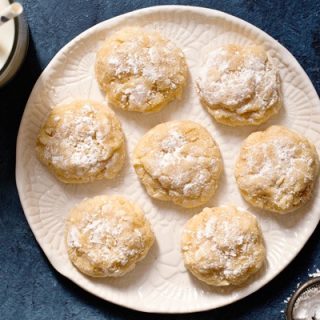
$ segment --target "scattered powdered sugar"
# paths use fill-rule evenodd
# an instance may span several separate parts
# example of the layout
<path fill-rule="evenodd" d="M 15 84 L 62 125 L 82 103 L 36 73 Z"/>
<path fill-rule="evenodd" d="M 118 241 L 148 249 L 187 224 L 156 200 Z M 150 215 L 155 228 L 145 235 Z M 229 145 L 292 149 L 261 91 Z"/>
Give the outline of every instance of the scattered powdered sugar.
<path fill-rule="evenodd" d="M 160 142 L 160 151 L 155 152 L 151 157 L 145 160 L 148 167 L 152 167 L 152 176 L 160 181 L 163 187 L 167 188 L 173 192 L 181 193 L 186 196 L 199 196 L 202 192 L 206 185 L 210 183 L 216 170 L 216 160 L 208 157 L 200 156 L 197 147 L 185 139 L 181 133 L 175 129 L 171 129 L 168 133 L 167 137 Z"/>
<path fill-rule="evenodd" d="M 44 146 L 44 157 L 55 166 L 62 169 L 72 168 L 76 168 L 79 175 L 85 171 L 99 169 L 99 162 L 107 160 L 110 156 L 111 150 L 105 142 L 106 138 L 110 132 L 110 124 L 107 118 L 102 120 L 98 119 L 96 112 L 90 104 L 84 104 L 80 111 L 74 112 L 67 111 L 62 117 L 55 117 L 54 120 L 62 122 L 54 129 L 54 134 L 48 139 L 46 139 Z"/>
<path fill-rule="evenodd" d="M 311 278 L 318 277 L 320 277 L 320 271 L 317 267 L 316 270 L 316 271 L 312 273 L 310 273 L 307 275 Z"/>

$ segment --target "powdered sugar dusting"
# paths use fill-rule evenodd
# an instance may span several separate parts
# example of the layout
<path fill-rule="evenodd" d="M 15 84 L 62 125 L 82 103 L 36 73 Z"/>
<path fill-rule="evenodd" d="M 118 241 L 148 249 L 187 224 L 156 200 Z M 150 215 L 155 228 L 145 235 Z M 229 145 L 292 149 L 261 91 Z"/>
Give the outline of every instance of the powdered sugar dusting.
<path fill-rule="evenodd" d="M 74 226 L 72 226 L 69 231 L 68 234 L 67 240 L 68 246 L 75 248 L 79 248 L 81 246 L 80 241 L 80 234 L 78 229 Z"/>
<path fill-rule="evenodd" d="M 198 250 L 195 254 L 195 259 L 201 262 L 201 268 L 205 270 L 221 270 L 225 277 L 238 276 L 246 272 L 249 268 L 253 266 L 256 258 L 254 249 L 256 240 L 256 236 L 250 233 L 244 233 L 239 227 L 241 221 L 240 217 L 235 217 L 231 220 L 223 221 L 212 215 L 204 225 L 197 230 L 195 241 L 196 241 L 195 246 L 198 246 Z M 245 257 L 240 264 L 237 259 L 242 256 Z M 211 260 L 212 254 L 216 257 Z"/>
<path fill-rule="evenodd" d="M 82 252 L 84 252 L 92 265 L 104 266 L 106 274 L 113 275 L 123 272 L 120 266 L 124 267 L 129 263 L 131 258 L 139 256 L 145 249 L 142 231 L 136 225 L 135 216 L 127 214 L 127 212 L 120 208 L 109 203 L 105 205 L 101 206 L 94 212 L 86 213 L 80 221 L 75 225 L 70 226 L 67 237 L 67 242 L 69 247 L 78 249 Z"/>
<path fill-rule="evenodd" d="M 190 219 L 183 232 L 182 239 L 182 251 L 186 267 L 198 278 L 209 284 L 217 286 L 223 286 L 242 283 L 251 275 L 261 268 L 265 259 L 265 250 L 261 232 L 253 215 L 234 206 L 229 205 L 213 208 L 206 208 L 199 214 Z"/>
<path fill-rule="evenodd" d="M 108 146 L 106 139 L 110 133 L 111 127 L 108 118 L 98 119 L 96 110 L 89 104 L 84 104 L 80 111 L 67 111 L 61 116 L 55 116 L 53 120 L 60 123 L 52 129 L 50 127 L 46 132 L 49 137 L 44 138 L 40 136 L 40 141 L 44 146 L 44 157 L 50 164 L 50 162 L 56 167 L 65 170 L 76 168 L 78 176 L 86 172 L 93 173 L 96 171 L 100 171 L 103 164 L 111 156 L 113 149 Z"/>
<path fill-rule="evenodd" d="M 128 88 L 124 90 L 124 94 L 125 94 L 130 104 L 137 106 L 141 105 L 146 103 L 151 95 L 151 91 L 144 83 L 140 83 L 142 84 L 139 84 L 134 87 Z"/>
<path fill-rule="evenodd" d="M 197 81 L 199 93 L 202 98 L 208 107 L 212 109 L 213 114 L 218 117 L 231 116 L 240 121 L 244 118 L 249 121 L 248 115 L 252 114 L 252 122 L 263 116 L 265 112 L 278 102 L 279 98 L 279 84 L 277 71 L 268 59 L 266 55 L 256 54 L 245 51 L 248 49 L 231 45 L 216 49 L 209 53 L 205 64 Z"/>
<path fill-rule="evenodd" d="M 121 103 L 131 110 L 140 110 L 148 109 L 148 104 L 153 105 L 160 104 L 166 95 L 171 92 L 183 86 L 185 81 L 186 66 L 183 54 L 171 41 L 163 38 L 156 32 L 147 32 L 139 28 L 129 28 L 121 31 L 109 39 L 108 46 L 112 46 L 112 48 L 106 57 L 101 57 L 105 65 L 106 71 L 111 82 L 107 89 L 111 96 L 116 96 Z"/>
<path fill-rule="evenodd" d="M 121 79 L 127 77 L 129 74 L 135 76 L 143 75 L 146 79 L 153 83 L 162 80 L 169 80 L 169 85 L 173 84 L 169 76 L 166 68 L 163 67 L 166 65 L 175 69 L 176 69 L 176 58 L 170 51 L 171 45 L 170 47 L 171 42 L 169 41 L 157 43 L 150 34 L 149 37 L 149 41 L 155 41 L 149 46 L 144 45 L 142 38 L 135 38 L 127 41 L 120 46 L 117 47 L 113 54 L 107 57 L 107 62 L 114 71 L 114 74 Z"/>
<path fill-rule="evenodd" d="M 160 149 L 148 158 L 144 159 L 145 165 L 149 168 L 151 168 L 150 172 L 155 179 L 157 179 L 164 188 L 169 189 L 169 192 L 182 194 L 187 197 L 198 196 L 200 195 L 213 178 L 213 175 L 219 170 L 215 159 L 199 155 L 196 145 L 187 141 L 181 133 L 175 129 L 170 129 L 165 139 L 162 140 L 160 144 Z"/>
<path fill-rule="evenodd" d="M 311 166 L 314 162 L 312 153 L 307 151 L 310 147 L 305 143 L 294 144 L 292 141 L 283 137 L 279 137 L 267 142 L 253 145 L 247 147 L 242 159 L 245 161 L 246 165 L 242 174 L 245 178 L 241 180 L 241 185 L 253 186 L 257 190 L 270 190 L 273 200 L 278 207 L 286 208 L 287 204 L 292 202 L 292 198 L 295 193 L 303 192 L 307 185 L 314 180 L 314 170 Z"/>

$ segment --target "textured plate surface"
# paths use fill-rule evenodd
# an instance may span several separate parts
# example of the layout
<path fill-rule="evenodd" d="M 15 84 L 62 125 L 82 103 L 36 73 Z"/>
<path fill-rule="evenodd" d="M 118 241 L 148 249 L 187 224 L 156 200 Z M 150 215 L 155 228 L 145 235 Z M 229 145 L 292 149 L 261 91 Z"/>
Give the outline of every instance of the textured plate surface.
<path fill-rule="evenodd" d="M 257 28 L 239 19 L 217 11 L 199 8 L 178 6 L 163 6 L 144 9 L 120 16 L 96 25 L 75 38 L 56 55 L 37 81 L 27 104 L 20 128 L 17 145 L 16 179 L 20 197 L 28 222 L 40 245 L 56 270 L 86 290 L 106 300 L 141 311 L 175 313 L 199 311 L 226 305 L 246 296 L 260 288 L 277 275 L 299 252 L 315 228 L 320 218 L 320 197 L 318 187 L 313 198 L 304 208 L 286 216 L 279 216 L 249 207 L 241 198 L 234 179 L 233 168 L 240 144 L 249 133 L 276 124 L 284 125 L 306 135 L 320 149 L 320 107 L 319 99 L 308 77 L 291 54 L 276 41 Z M 136 25 L 158 30 L 177 44 L 185 52 L 190 72 L 189 84 L 181 101 L 175 102 L 157 114 L 147 115 L 136 114 L 115 110 L 121 121 L 127 140 L 128 160 L 118 179 L 85 185 L 65 185 L 57 181 L 37 159 L 34 150 L 36 136 L 42 123 L 53 105 L 75 98 L 89 98 L 104 102 L 104 98 L 94 77 L 95 52 L 107 35 L 122 27 Z M 187 219 L 203 208 L 182 209 L 174 205 L 150 199 L 139 182 L 130 163 L 130 155 L 139 138 L 156 124 L 174 119 L 188 119 L 196 121 L 207 127 L 220 146 L 224 163 L 224 173 L 217 193 L 207 206 L 233 203 L 248 209 L 256 215 L 263 229 L 267 248 L 267 263 L 265 268 L 244 287 L 231 290 L 217 290 L 201 283 L 187 274 L 182 261 L 179 248 L 181 229 Z M 63 240 L 64 220 L 70 208 L 84 198 L 101 194 L 123 194 L 140 205 L 152 223 L 157 241 L 145 260 L 140 263 L 134 271 L 120 279 L 97 280 L 88 278 L 77 271 L 69 262 Z M 244 44 L 253 42 L 263 44 L 279 68 L 282 81 L 284 107 L 279 114 L 258 128 L 231 128 L 216 124 L 205 110 L 201 107 L 194 89 L 194 82 L 209 46 L 230 42 Z"/>

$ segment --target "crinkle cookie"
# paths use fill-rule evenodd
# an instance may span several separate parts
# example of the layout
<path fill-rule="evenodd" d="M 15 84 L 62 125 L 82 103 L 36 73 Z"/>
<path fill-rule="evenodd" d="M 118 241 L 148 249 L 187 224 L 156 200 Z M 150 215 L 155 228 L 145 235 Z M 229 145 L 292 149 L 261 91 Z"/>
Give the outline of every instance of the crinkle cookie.
<path fill-rule="evenodd" d="M 55 175 L 60 180 L 66 183 L 84 183 L 105 178 L 110 179 L 116 176 L 124 164 L 125 152 L 124 137 L 119 120 L 115 116 L 114 112 L 105 106 L 93 101 L 81 100 L 53 108 L 46 121 L 40 130 L 36 144 L 36 150 L 39 158 Z"/>
<path fill-rule="evenodd" d="M 280 79 L 277 69 L 264 49 L 260 46 L 255 45 L 243 46 L 231 44 L 216 49 L 209 53 L 208 57 L 202 72 L 197 82 L 197 90 L 201 101 L 216 121 L 231 126 L 258 125 L 266 121 L 273 115 L 277 113 L 282 105 L 280 97 Z"/>
<path fill-rule="evenodd" d="M 264 131 L 252 133 L 243 143 L 235 168 L 235 175 L 238 186 L 244 198 L 253 206 L 275 212 L 284 213 L 292 211 L 302 206 L 311 198 L 319 169 L 319 161 L 317 152 L 313 144 L 304 137 L 284 127 L 278 126 L 273 126 Z"/>
<path fill-rule="evenodd" d="M 259 225 L 254 215 L 242 209 L 230 205 L 211 208 L 206 208 L 200 213 L 191 218 L 184 227 L 181 244 L 182 252 L 186 268 L 198 279 L 210 285 L 219 286 L 239 285 L 243 283 L 263 266 L 266 256 L 263 238 Z"/>
<path fill-rule="evenodd" d="M 122 197 L 118 196 L 99 196 L 83 201 L 72 209 L 66 224 L 65 240 L 69 257 L 71 261 L 80 272 L 93 277 L 119 277 L 134 269 L 137 262 L 141 260 L 146 256 L 154 241 L 154 236 L 149 223 L 141 210 L 138 206 Z"/>
<path fill-rule="evenodd" d="M 150 196 L 159 200 L 170 201 L 181 206 L 188 208 L 199 206 L 208 201 L 215 192 L 218 186 L 219 179 L 222 169 L 222 161 L 218 145 L 206 129 L 200 125 L 191 121 L 172 121 L 158 125 L 145 134 L 140 141 L 134 151 L 134 158 L 133 162 L 136 173 L 145 187 Z"/>
<path fill-rule="evenodd" d="M 187 78 L 187 66 L 183 52 L 170 41 L 155 31 L 148 31 L 142 28 L 134 27 L 125 28 L 113 34 L 107 38 L 97 54 L 95 67 L 96 75 L 100 88 L 105 92 L 109 101 L 114 105 L 125 110 L 141 112 L 150 112 L 159 111 L 171 101 L 180 97 L 185 86 Z"/>

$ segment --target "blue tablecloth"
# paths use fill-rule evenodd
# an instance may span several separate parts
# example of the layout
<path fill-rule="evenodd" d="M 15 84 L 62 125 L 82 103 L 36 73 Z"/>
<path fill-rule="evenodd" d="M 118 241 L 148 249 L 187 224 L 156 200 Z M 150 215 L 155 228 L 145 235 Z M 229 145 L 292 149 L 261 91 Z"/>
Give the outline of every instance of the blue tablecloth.
<path fill-rule="evenodd" d="M 297 283 L 306 279 L 320 264 L 320 244 L 319 237 L 320 227 L 318 227 L 304 248 L 293 262 L 278 276 L 262 289 L 248 297 L 229 306 L 215 310 L 196 314 L 182 315 L 151 315 L 125 309 L 99 299 L 87 293 L 60 275 L 53 269 L 37 244 L 24 216 L 18 197 L 15 181 L 15 152 L 17 132 L 22 114 L 28 97 L 37 78 L 58 50 L 78 34 L 97 23 L 120 14 L 144 7 L 162 4 L 184 4 L 200 6 L 221 10 L 246 20 L 267 32 L 290 50 L 306 71 L 319 94 L 320 86 L 320 0 L 201 0 L 195 1 L 117 0 L 22 0 L 30 29 L 31 41 L 27 57 L 23 67 L 12 82 L 0 90 L 0 319 L 8 320 L 29 319 L 140 319 L 208 319 L 212 320 L 251 319 L 271 320 L 283 318 L 284 301 L 295 288 Z"/>

